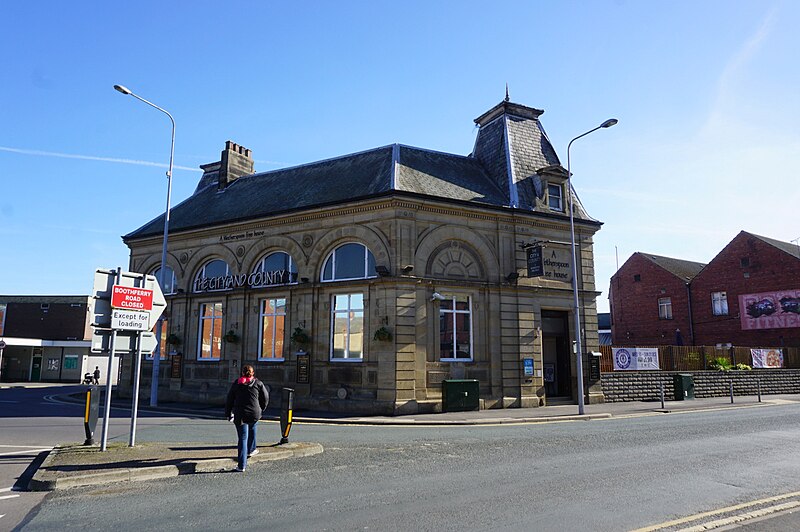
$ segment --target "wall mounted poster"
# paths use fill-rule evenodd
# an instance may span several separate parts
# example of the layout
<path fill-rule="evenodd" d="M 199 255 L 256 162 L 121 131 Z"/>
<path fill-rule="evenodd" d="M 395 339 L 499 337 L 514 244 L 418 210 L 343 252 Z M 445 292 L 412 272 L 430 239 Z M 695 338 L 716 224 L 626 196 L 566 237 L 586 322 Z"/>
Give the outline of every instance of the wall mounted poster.
<path fill-rule="evenodd" d="M 791 328 L 800 327 L 800 289 L 740 295 L 739 300 L 741 326 L 741 330 L 750 330 L 780 328 Z"/>
<path fill-rule="evenodd" d="M 783 368 L 783 354 L 781 350 L 777 349 L 751 349 L 752 361 L 752 368 Z"/>
<path fill-rule="evenodd" d="M 612 348 L 613 357 L 614 371 L 653 370 L 659 370 L 658 348 Z"/>

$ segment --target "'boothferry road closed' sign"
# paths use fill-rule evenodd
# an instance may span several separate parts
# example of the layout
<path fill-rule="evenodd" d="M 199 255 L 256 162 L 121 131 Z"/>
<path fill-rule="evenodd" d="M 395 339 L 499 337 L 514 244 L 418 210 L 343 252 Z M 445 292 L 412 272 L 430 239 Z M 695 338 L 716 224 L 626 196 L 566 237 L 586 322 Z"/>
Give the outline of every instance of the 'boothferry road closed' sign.
<path fill-rule="evenodd" d="M 112 289 L 111 300 L 111 307 L 132 310 L 144 310 L 148 311 L 152 310 L 153 302 L 153 290 L 144 289 L 118 285 L 114 285 Z"/>

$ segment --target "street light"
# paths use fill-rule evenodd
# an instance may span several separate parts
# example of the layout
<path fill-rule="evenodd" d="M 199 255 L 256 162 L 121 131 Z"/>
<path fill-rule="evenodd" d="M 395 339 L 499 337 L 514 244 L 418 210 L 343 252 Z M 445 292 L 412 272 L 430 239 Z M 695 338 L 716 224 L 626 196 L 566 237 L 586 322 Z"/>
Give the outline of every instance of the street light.
<path fill-rule="evenodd" d="M 577 265 L 576 238 L 575 240 L 573 197 L 571 183 L 570 149 L 573 142 L 599 129 L 610 127 L 618 123 L 617 119 L 612 118 L 605 121 L 600 125 L 574 138 L 569 142 L 567 150 L 568 167 L 567 168 L 567 192 L 569 196 L 569 213 L 572 251 L 572 279 L 574 303 L 574 315 L 576 346 L 576 357 L 578 408 L 579 406 L 578 415 L 584 415 L 584 397 L 582 351 L 580 309 L 578 288 Z"/>
<path fill-rule="evenodd" d="M 173 167 L 175 132 L 175 122 L 173 117 L 168 111 L 137 95 L 124 86 L 118 85 L 114 85 L 114 89 L 125 95 L 129 95 L 162 112 L 168 116 L 172 125 L 172 130 L 169 167 L 167 173 L 167 187 L 166 206 L 163 237 L 162 251 L 159 283 L 162 289 L 166 288 L 167 251 L 169 222 L 170 216 L 171 188 L 171 183 Z M 160 359 L 162 346 L 161 343 L 163 320 L 163 315 L 158 320 L 156 329 L 157 353 L 153 358 L 151 390 L 150 397 L 150 406 L 157 406 L 158 402 L 158 383 Z"/>

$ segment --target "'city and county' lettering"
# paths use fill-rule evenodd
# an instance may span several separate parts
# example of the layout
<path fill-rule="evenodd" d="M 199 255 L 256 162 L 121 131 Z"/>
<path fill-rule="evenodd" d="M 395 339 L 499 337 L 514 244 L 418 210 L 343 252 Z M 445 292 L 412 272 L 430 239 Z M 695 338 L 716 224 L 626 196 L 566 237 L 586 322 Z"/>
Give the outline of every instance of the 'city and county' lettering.
<path fill-rule="evenodd" d="M 296 274 L 288 271 L 284 269 L 267 272 L 255 272 L 249 275 L 245 274 L 214 277 L 197 279 L 194 284 L 194 291 L 197 292 L 219 290 L 228 290 L 247 286 L 251 288 L 288 284 L 296 281 Z"/>

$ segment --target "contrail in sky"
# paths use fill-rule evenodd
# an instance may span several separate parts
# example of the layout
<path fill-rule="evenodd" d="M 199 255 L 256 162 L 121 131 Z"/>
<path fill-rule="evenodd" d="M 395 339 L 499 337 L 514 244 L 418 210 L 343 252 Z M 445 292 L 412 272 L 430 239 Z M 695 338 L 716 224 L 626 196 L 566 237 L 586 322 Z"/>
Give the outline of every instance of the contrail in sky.
<path fill-rule="evenodd" d="M 24 149 L 15 148 L 0 146 L 0 151 L 28 155 L 52 157 L 86 160 L 128 164 L 164 168 L 168 168 L 168 164 L 146 161 L 107 157 L 71 154 Z M 188 167 L 176 165 L 172 165 L 174 169 L 198 172 L 202 171 L 198 168 Z"/>

